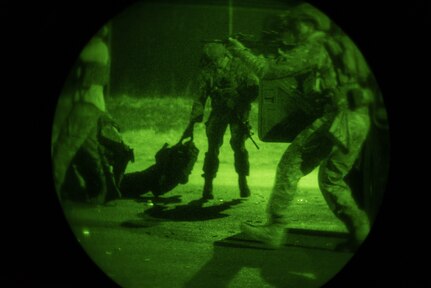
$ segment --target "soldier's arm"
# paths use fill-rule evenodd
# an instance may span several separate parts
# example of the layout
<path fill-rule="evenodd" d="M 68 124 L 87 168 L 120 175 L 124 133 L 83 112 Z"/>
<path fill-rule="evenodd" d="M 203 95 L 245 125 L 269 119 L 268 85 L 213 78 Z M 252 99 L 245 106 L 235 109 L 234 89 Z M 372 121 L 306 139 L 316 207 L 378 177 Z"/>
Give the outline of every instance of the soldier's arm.
<path fill-rule="evenodd" d="M 205 105 L 208 97 L 207 86 L 207 82 L 205 78 L 205 75 L 201 73 L 198 77 L 197 82 L 197 91 L 198 95 L 197 96 L 194 100 L 190 117 L 190 121 L 191 123 L 202 122 L 203 120 Z"/>
<path fill-rule="evenodd" d="M 234 55 L 243 61 L 243 62 L 251 72 L 259 78 L 264 78 L 268 72 L 268 61 L 262 56 L 256 56 L 239 42 L 234 39 L 232 40 L 238 42 L 234 46 L 229 48 L 233 55 Z"/>
<path fill-rule="evenodd" d="M 285 52 L 281 52 L 280 61 L 277 62 L 273 61 L 268 62 L 268 67 L 267 71 L 266 78 L 279 78 L 295 76 L 301 74 L 313 71 L 319 68 L 325 61 L 324 56 L 327 54 L 324 54 L 323 47 L 318 44 L 307 44 L 305 45 L 299 46 L 289 51 Z"/>
<path fill-rule="evenodd" d="M 232 53 L 238 57 L 260 78 L 265 78 L 269 79 L 274 78 L 280 78 L 298 75 L 319 67 L 322 61 L 322 54 L 321 49 L 324 49 L 322 45 L 318 42 L 305 45 L 299 46 L 287 52 L 282 54 L 282 61 L 276 61 L 267 59 L 262 56 L 256 56 L 249 50 L 236 40 L 232 39 L 233 45 L 231 49 Z"/>
<path fill-rule="evenodd" d="M 236 59 L 237 79 L 238 86 L 237 90 L 239 93 L 239 101 L 245 101 L 246 103 L 250 103 L 254 101 L 258 97 L 259 87 L 260 80 L 256 74 L 240 60 L 237 57 Z"/>
<path fill-rule="evenodd" d="M 197 89 L 196 89 L 198 93 L 193 102 L 192 109 L 190 115 L 189 122 L 186 128 L 183 133 L 180 141 L 189 137 L 193 138 L 193 132 L 195 123 L 199 123 L 203 121 L 204 111 L 206 101 L 208 97 L 207 89 L 207 85 L 202 73 L 198 77 L 197 81 L 195 82 L 197 85 Z"/>

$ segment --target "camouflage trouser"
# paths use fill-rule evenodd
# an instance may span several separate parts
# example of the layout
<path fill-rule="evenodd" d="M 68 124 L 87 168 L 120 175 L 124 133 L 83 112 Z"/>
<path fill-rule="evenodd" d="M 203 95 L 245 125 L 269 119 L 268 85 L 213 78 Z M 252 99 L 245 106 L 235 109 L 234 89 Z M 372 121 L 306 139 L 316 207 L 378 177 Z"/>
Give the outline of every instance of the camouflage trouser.
<path fill-rule="evenodd" d="M 112 166 L 113 182 L 110 188 L 115 190 L 114 192 L 119 196 L 121 195 L 119 188 L 126 169 L 129 162 L 130 161 L 134 162 L 134 150 L 124 143 L 123 138 L 119 131 L 119 126 L 108 114 L 104 114 L 99 120 L 99 140 L 101 151 L 109 166 Z"/>
<path fill-rule="evenodd" d="M 333 140 L 328 133 L 328 126 L 318 121 L 300 133 L 290 145 L 282 157 L 277 168 L 275 183 L 270 199 L 268 207 L 271 222 L 284 224 L 288 222 L 287 216 L 288 208 L 296 192 L 298 181 L 313 170 L 320 164 L 318 179 L 319 186 L 329 207 L 339 219 L 343 221 L 349 231 L 353 233 L 356 227 L 363 225 L 368 225 L 368 219 L 365 212 L 359 208 L 353 197 L 351 190 L 344 180 L 354 164 L 360 152 L 368 133 L 370 123 L 368 113 L 351 113 L 347 126 L 347 133 L 348 143 L 347 151 L 334 144 Z"/>
<path fill-rule="evenodd" d="M 54 180 L 56 191 L 60 197 L 66 174 L 71 165 L 75 163 L 79 172 L 85 177 L 87 189 L 92 194 L 98 197 L 101 202 L 106 195 L 107 187 L 104 170 L 104 159 L 100 151 L 97 137 L 98 129 L 97 123 L 100 116 L 103 112 L 96 108 L 94 105 L 85 103 L 76 103 L 62 127 L 58 138 L 53 148 L 53 166 Z"/>
<path fill-rule="evenodd" d="M 234 163 L 236 172 L 241 175 L 249 175 L 249 169 L 248 152 L 245 146 L 245 141 L 247 137 L 241 122 L 247 120 L 248 116 L 248 111 L 242 113 L 237 117 L 225 112 L 216 112 L 212 111 L 206 124 L 206 133 L 208 140 L 208 150 L 205 156 L 203 169 L 204 173 L 204 177 L 213 178 L 215 177 L 218 170 L 219 162 L 218 155 L 223 142 L 223 137 L 229 124 L 231 135 L 230 144 L 234 153 Z"/>

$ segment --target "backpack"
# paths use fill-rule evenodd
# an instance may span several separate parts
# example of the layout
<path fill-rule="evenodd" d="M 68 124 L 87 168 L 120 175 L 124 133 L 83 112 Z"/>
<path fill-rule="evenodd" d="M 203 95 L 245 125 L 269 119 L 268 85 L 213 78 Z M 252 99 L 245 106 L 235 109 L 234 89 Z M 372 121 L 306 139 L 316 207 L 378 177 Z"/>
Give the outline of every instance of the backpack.
<path fill-rule="evenodd" d="M 156 162 L 155 166 L 157 171 L 157 176 L 158 180 L 152 192 L 156 195 L 161 195 L 173 189 L 179 184 L 186 184 L 188 180 L 198 156 L 199 152 L 198 148 L 194 144 L 192 140 L 190 140 L 184 143 L 181 141 L 170 148 L 167 142 L 163 146 L 156 154 Z"/>
<path fill-rule="evenodd" d="M 188 180 L 198 156 L 199 151 L 191 139 L 183 143 L 183 138 L 178 143 L 171 147 L 166 142 L 156 154 L 155 157 L 156 163 L 153 165 L 142 171 L 125 174 L 120 189 L 123 196 L 136 198 L 145 193 L 151 191 L 155 197 L 166 193 L 170 191 L 180 184 L 186 184 Z"/>

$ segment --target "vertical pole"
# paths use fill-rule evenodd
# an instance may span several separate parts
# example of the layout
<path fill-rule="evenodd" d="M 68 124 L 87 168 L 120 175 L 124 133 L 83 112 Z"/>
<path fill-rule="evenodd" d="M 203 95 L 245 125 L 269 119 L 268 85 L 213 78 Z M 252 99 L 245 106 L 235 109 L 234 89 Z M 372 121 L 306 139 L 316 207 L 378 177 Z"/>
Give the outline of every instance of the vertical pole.
<path fill-rule="evenodd" d="M 112 55 L 113 57 L 112 48 L 112 20 L 105 24 L 108 28 L 108 33 L 106 43 L 108 47 L 109 59 L 108 64 L 109 74 L 108 81 L 106 85 L 106 92 L 105 96 L 107 99 L 111 97 L 111 78 L 112 72 L 111 74 L 112 68 Z"/>
<path fill-rule="evenodd" d="M 228 22 L 229 20 L 228 27 L 228 35 L 231 36 L 232 36 L 233 32 L 233 10 L 232 1 L 234 0 L 228 0 L 228 18 L 229 16 Z"/>

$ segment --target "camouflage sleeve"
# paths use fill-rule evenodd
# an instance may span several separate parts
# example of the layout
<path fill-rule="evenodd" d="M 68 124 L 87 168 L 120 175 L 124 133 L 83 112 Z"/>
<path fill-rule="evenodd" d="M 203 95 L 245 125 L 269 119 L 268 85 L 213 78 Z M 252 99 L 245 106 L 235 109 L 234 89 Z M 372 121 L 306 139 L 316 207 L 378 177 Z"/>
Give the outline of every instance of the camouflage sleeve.
<path fill-rule="evenodd" d="M 268 61 L 262 56 L 258 56 L 254 55 L 251 51 L 245 48 L 237 48 L 233 47 L 235 48 L 231 48 L 231 52 L 245 63 L 252 73 L 258 77 L 258 78 L 262 78 L 267 74 L 268 66 Z"/>
<path fill-rule="evenodd" d="M 258 56 L 254 55 L 247 49 L 233 49 L 233 53 L 237 55 L 245 64 L 249 66 L 252 71 L 260 78 L 270 79 L 287 77 L 305 73 L 321 66 L 325 63 L 325 53 L 323 53 L 324 47 L 318 42 L 312 42 L 297 47 L 287 52 L 280 52 L 281 54 L 277 61 L 264 58 L 263 56 Z"/>
<path fill-rule="evenodd" d="M 208 85 L 207 80 L 204 73 L 202 73 L 198 76 L 197 81 L 197 97 L 194 99 L 191 113 L 190 118 L 190 122 L 202 122 L 203 120 L 205 104 L 208 97 Z"/>
<path fill-rule="evenodd" d="M 242 101 L 252 102 L 256 99 L 258 94 L 256 91 L 258 91 L 260 81 L 257 75 L 246 65 L 238 58 L 233 58 L 235 59 L 236 69 L 237 80 L 239 91 L 242 97 L 240 97 Z"/>
<path fill-rule="evenodd" d="M 281 53 L 279 61 L 273 61 L 269 62 L 267 71 L 266 78 L 280 78 L 292 76 L 309 72 L 322 68 L 326 62 L 326 54 L 323 46 L 318 43 L 309 43 L 304 45 L 299 46 L 289 51 L 285 52 L 279 52 Z"/>

